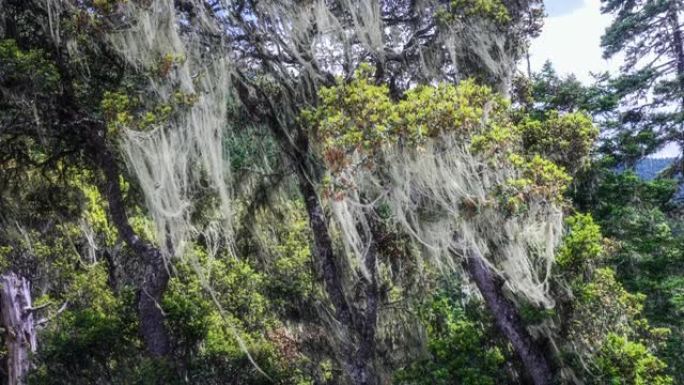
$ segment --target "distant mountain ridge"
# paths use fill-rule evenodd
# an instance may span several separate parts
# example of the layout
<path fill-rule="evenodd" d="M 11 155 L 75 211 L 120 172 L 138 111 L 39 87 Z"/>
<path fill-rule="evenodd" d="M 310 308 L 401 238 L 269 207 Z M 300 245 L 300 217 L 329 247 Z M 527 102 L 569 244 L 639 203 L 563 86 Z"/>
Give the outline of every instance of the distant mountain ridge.
<path fill-rule="evenodd" d="M 637 175 L 641 178 L 645 180 L 651 180 L 655 179 L 658 174 L 672 164 L 677 158 L 671 157 L 669 158 L 646 158 L 641 160 L 636 164 L 635 171 Z"/>
<path fill-rule="evenodd" d="M 664 170 L 676 160 L 673 156 L 668 158 L 646 158 L 638 161 L 635 168 L 635 172 L 641 179 L 649 181 L 655 179 L 660 172 Z M 676 201 L 684 201 L 684 183 L 680 183 L 678 190 L 674 195 L 673 199 Z"/>

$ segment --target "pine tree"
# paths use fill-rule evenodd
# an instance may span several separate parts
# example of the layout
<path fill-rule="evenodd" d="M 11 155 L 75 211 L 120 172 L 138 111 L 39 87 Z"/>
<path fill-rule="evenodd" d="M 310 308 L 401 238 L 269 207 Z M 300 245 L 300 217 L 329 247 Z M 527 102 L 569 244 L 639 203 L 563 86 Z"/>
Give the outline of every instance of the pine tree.
<path fill-rule="evenodd" d="M 628 131 L 634 139 L 642 139 L 655 140 L 655 145 L 645 147 L 642 157 L 669 143 L 684 144 L 684 27 L 681 22 L 684 4 L 681 0 L 602 0 L 603 13 L 614 15 L 614 19 L 602 38 L 602 44 L 605 58 L 610 58 L 621 52 L 625 55 L 621 75 L 614 84 L 618 94 L 622 99 L 624 110 L 621 115 L 622 131 Z M 682 172 L 684 157 L 672 171 Z"/>

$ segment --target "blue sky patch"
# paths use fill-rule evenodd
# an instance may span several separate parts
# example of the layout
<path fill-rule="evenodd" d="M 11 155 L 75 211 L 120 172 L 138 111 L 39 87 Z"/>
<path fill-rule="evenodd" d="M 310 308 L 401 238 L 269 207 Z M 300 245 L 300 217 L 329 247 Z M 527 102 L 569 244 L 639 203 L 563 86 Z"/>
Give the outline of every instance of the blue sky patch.
<path fill-rule="evenodd" d="M 582 7 L 584 3 L 584 0 L 548 0 L 544 2 L 546 6 L 546 11 L 550 17 L 561 16 L 572 12 Z"/>

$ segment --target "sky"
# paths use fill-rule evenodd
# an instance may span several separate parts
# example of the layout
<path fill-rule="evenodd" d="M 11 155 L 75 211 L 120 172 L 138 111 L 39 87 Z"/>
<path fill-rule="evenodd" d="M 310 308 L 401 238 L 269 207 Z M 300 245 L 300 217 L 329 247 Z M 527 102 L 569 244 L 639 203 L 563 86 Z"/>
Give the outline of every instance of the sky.
<path fill-rule="evenodd" d="M 546 60 L 550 60 L 560 74 L 568 74 L 573 73 L 581 80 L 585 82 L 591 82 L 590 72 L 618 71 L 621 61 L 619 56 L 609 60 L 603 59 L 600 44 L 600 39 L 605 29 L 611 21 L 611 16 L 600 14 L 600 0 L 545 0 L 547 16 L 541 36 L 533 41 L 530 50 L 530 59 L 533 71 L 540 69 Z"/>
<path fill-rule="evenodd" d="M 548 59 L 552 62 L 557 72 L 562 75 L 575 74 L 578 79 L 589 84 L 592 80 L 590 72 L 598 73 L 608 71 L 616 75 L 622 62 L 622 55 L 616 55 L 609 60 L 603 59 L 600 44 L 600 39 L 611 20 L 611 15 L 602 15 L 600 11 L 600 0 L 545 0 L 547 16 L 541 35 L 537 39 L 533 40 L 530 49 L 530 60 L 532 71 L 538 71 Z M 676 145 L 670 145 L 654 155 L 654 157 L 666 157 L 675 156 L 680 153 Z M 521 70 L 526 71 L 526 63 L 521 63 Z"/>

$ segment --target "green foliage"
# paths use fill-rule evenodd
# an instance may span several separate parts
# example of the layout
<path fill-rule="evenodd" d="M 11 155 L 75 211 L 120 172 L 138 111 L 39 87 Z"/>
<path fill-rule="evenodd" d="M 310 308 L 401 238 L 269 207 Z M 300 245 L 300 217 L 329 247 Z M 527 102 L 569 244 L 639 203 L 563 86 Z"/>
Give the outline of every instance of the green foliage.
<path fill-rule="evenodd" d="M 521 77 L 515 77 L 512 90 L 514 102 L 524 108 L 527 113 L 540 119 L 550 112 L 557 111 L 561 113 L 569 113 L 586 112 L 596 116 L 612 112 L 618 107 L 619 98 L 613 91 L 607 74 L 594 75 L 594 82 L 590 85 L 586 85 L 581 82 L 572 74 L 562 77 L 557 74 L 551 62 L 547 61 L 539 72 L 531 74 L 531 78 Z"/>
<path fill-rule="evenodd" d="M 667 347 L 661 350 L 663 358 L 667 360 L 670 372 L 678 382 L 684 379 L 681 374 L 684 367 L 682 344 L 684 325 L 681 321 L 681 293 L 684 288 L 681 278 L 684 274 L 684 243 L 678 231 L 679 222 L 669 219 L 667 213 L 673 210 L 671 199 L 676 189 L 676 182 L 665 179 L 658 179 L 651 181 L 643 181 L 632 172 L 615 173 L 607 171 L 602 177 L 592 197 L 588 201 L 596 218 L 605 230 L 606 235 L 611 238 L 614 245 L 608 260 L 615 265 L 618 277 L 629 290 L 645 293 L 644 313 L 650 321 L 659 326 L 670 328 L 672 332 L 668 340 Z"/>
<path fill-rule="evenodd" d="M 646 296 L 639 293 L 635 294 L 628 292 L 617 278 L 614 270 L 608 267 L 601 267 L 605 262 L 604 240 L 599 227 L 589 214 L 578 214 L 567 219 L 569 230 L 559 251 L 557 260 L 559 272 L 568 282 L 573 294 L 572 298 L 562 300 L 559 307 L 564 340 L 566 345 L 562 349 L 568 358 L 566 363 L 581 372 L 586 371 L 590 384 L 669 384 L 673 381 L 666 371 L 667 364 L 654 353 L 663 348 L 663 342 L 670 336 L 670 330 L 651 326 L 643 314 Z"/>
<path fill-rule="evenodd" d="M 509 158 L 513 164 L 519 167 L 520 171 L 520 178 L 507 181 L 507 190 L 504 197 L 508 197 L 508 204 L 518 205 L 523 204 L 525 200 L 536 198 L 558 202 L 562 202 L 564 198 L 563 195 L 571 178 L 563 169 L 552 162 L 543 158 L 539 155 L 534 155 L 531 159 L 527 160 L 519 156 L 512 154 Z M 514 212 L 518 210 L 511 210 Z"/>
<path fill-rule="evenodd" d="M 129 110 L 133 107 L 130 98 L 126 94 L 118 92 L 105 92 L 101 104 L 104 114 L 104 115 L 108 122 L 109 132 L 114 133 L 122 127 L 130 126 L 133 121 L 133 117 Z"/>
<path fill-rule="evenodd" d="M 105 91 L 100 106 L 107 124 L 108 132 L 113 135 L 117 135 L 118 131 L 124 128 L 132 129 L 142 131 L 151 130 L 156 126 L 165 122 L 173 118 L 174 114 L 183 109 L 191 107 L 197 100 L 197 96 L 193 94 L 188 94 L 177 90 L 168 101 L 152 104 L 146 103 L 139 98 L 134 98 L 129 95 L 133 91 Z"/>
<path fill-rule="evenodd" d="M 482 131 L 485 114 L 493 121 L 501 120 L 505 122 L 507 102 L 488 88 L 476 85 L 473 80 L 461 82 L 458 86 L 443 84 L 436 87 L 422 86 L 408 91 L 404 98 L 398 102 L 392 101 L 389 95 L 389 88 L 385 85 L 377 85 L 370 79 L 370 66 L 362 65 L 351 82 L 333 87 L 320 89 L 320 106 L 313 110 L 305 110 L 301 117 L 304 122 L 313 127 L 317 136 L 324 146 L 323 150 L 328 159 L 339 153 L 345 154 L 358 148 L 371 154 L 378 152 L 384 146 L 391 145 L 401 139 L 414 146 L 421 145 L 427 138 L 434 138 L 442 134 L 455 133 L 460 137 L 466 137 Z M 334 171 L 336 164 L 331 162 Z"/>
<path fill-rule="evenodd" d="M 632 294 L 626 291 L 616 279 L 614 270 L 607 268 L 601 268 L 595 270 L 592 275 L 591 280 L 586 283 L 575 282 L 576 289 L 575 293 L 578 299 L 578 303 L 582 306 L 582 310 L 588 315 L 593 314 L 592 317 L 598 317 L 599 311 L 603 311 L 604 317 L 608 311 L 616 326 L 620 326 L 620 319 L 633 319 L 640 314 L 643 308 L 643 301 L 646 297 L 642 294 Z M 610 323 L 612 319 L 602 319 L 601 322 Z M 606 305 L 612 306 L 609 308 L 605 308 Z"/>
<path fill-rule="evenodd" d="M 247 263 L 234 259 L 220 259 L 208 260 L 200 248 L 195 248 L 198 270 L 188 265 L 177 265 L 178 275 L 171 279 L 163 305 L 176 346 L 176 352 L 180 357 L 187 375 L 193 383 L 222 384 L 228 376 L 235 384 L 267 384 L 271 381 L 258 370 L 264 370 L 267 376 L 281 380 L 284 384 L 296 380 L 297 376 L 277 345 L 277 339 L 272 338 L 280 326 L 273 313 L 269 312 L 269 304 L 262 292 L 264 276 L 251 268 Z M 246 353 L 253 357 L 260 369 L 253 365 Z M 240 344 L 245 343 L 246 352 Z M 297 357 L 287 357 L 293 360 Z"/>
<path fill-rule="evenodd" d="M 592 384 L 613 384 L 616 378 L 622 379 L 620 384 L 659 383 L 649 381 L 662 381 L 662 383 L 672 383 L 672 379 L 666 371 L 667 365 L 654 354 L 671 333 L 668 329 L 652 328 L 644 318 L 642 313 L 645 296 L 640 294 L 632 294 L 626 291 L 616 279 L 614 272 L 608 268 L 602 268 L 594 271 L 586 283 L 576 280 L 573 285 L 577 298 L 573 304 L 575 314 L 567 320 L 569 324 L 567 339 L 575 342 L 572 352 L 581 355 L 593 352 L 596 345 L 603 346 L 598 353 L 590 353 L 591 361 L 596 368 L 589 367 L 588 375 Z M 649 378 L 646 382 L 640 382 L 645 378 Z"/>
<path fill-rule="evenodd" d="M 520 177 L 502 187 L 499 199 L 513 213 L 529 199 L 537 197 L 556 202 L 563 201 L 563 192 L 571 179 L 559 165 L 581 163 L 588 153 L 597 133 L 590 120 L 582 114 L 556 115 L 543 122 L 528 120 L 518 127 L 514 124 L 509 102 L 487 87 L 480 86 L 470 79 L 457 85 L 419 86 L 408 91 L 400 101 L 391 100 L 387 86 L 375 84 L 370 77 L 370 67 L 363 65 L 351 82 L 320 90 L 319 108 L 304 111 L 301 116 L 302 121 L 311 126 L 322 145 L 322 154 L 330 172 L 335 175 L 360 166 L 374 167 L 382 163 L 382 152 L 398 143 L 420 149 L 428 139 L 438 139 L 442 135 L 452 135 L 470 145 L 471 150 L 494 167 L 510 166 L 518 170 Z M 360 164 L 353 164 L 353 154 L 362 155 Z M 556 164 L 541 156 L 551 153 Z M 346 190 L 352 186 L 332 186 Z"/>
<path fill-rule="evenodd" d="M 94 382 L 116 384 L 137 383 L 141 368 L 137 362 L 141 352 L 140 343 L 137 339 L 137 324 L 134 309 L 134 297 L 129 290 L 115 295 L 109 288 L 107 278 L 107 271 L 103 264 L 98 264 L 77 272 L 67 290 L 59 299 L 67 301 L 67 310 L 48 323 L 48 327 L 41 335 L 40 349 L 37 358 L 38 365 L 31 375 L 31 383 L 40 384 L 89 384 Z"/>
<path fill-rule="evenodd" d="M 59 81 L 60 77 L 55 65 L 47 59 L 43 51 L 38 49 L 22 50 L 17 44 L 15 40 L 11 39 L 0 40 L 0 83 L 10 88 L 17 87 L 26 87 L 30 85 L 31 90 L 36 94 L 42 96 L 49 95 L 57 91 L 56 88 Z"/>
<path fill-rule="evenodd" d="M 100 244 L 106 246 L 110 247 L 114 246 L 118 238 L 118 233 L 115 227 L 109 221 L 106 211 L 106 204 L 99 191 L 96 187 L 85 183 L 80 183 L 80 189 L 85 196 L 86 200 L 86 205 L 83 214 L 83 218 L 95 233 L 102 236 Z"/>
<path fill-rule="evenodd" d="M 510 382 L 505 364 L 511 360 L 510 354 L 505 345 L 498 341 L 491 322 L 482 312 L 481 303 L 474 302 L 463 305 L 464 298 L 458 298 L 458 291 L 441 288 L 428 302 L 421 312 L 427 331 L 429 357 L 415 362 L 398 373 L 395 378 L 395 384 L 420 385 L 464 384 L 471 385 L 492 385 Z"/>
<path fill-rule="evenodd" d="M 643 344 L 633 342 L 624 337 L 611 333 L 607 337 L 600 349 L 597 359 L 598 374 L 595 383 L 610 385 L 664 385 L 673 384 L 673 379 L 662 374 L 666 365 L 660 360 L 651 354 Z"/>
<path fill-rule="evenodd" d="M 566 223 L 569 229 L 558 252 L 556 261 L 561 269 L 566 270 L 584 267 L 599 261 L 603 252 L 602 243 L 602 237 L 600 228 L 594 221 L 590 214 L 577 214 L 567 219 Z"/>
<path fill-rule="evenodd" d="M 273 138 L 267 135 L 255 128 L 250 126 L 248 122 L 244 122 L 244 128 L 225 139 L 225 146 L 230 155 L 230 162 L 232 170 L 237 174 L 253 172 L 255 167 L 260 166 L 262 161 L 267 165 L 278 164 L 279 149 Z"/>
<path fill-rule="evenodd" d="M 260 236 L 264 252 L 269 254 L 268 262 L 264 268 L 268 273 L 268 279 L 264 280 L 264 290 L 276 312 L 286 317 L 300 317 L 302 312 L 311 306 L 310 302 L 315 294 L 315 283 L 312 276 L 309 223 L 303 213 L 303 203 L 299 201 L 285 202 L 280 209 L 281 213 L 277 215 L 264 211 L 255 214 L 256 230 Z"/>
<path fill-rule="evenodd" d="M 527 119 L 520 125 L 524 149 L 530 152 L 541 154 L 573 173 L 583 166 L 593 146 L 595 140 L 598 136 L 598 130 L 594 125 L 590 117 L 584 113 L 577 112 L 561 114 L 554 110 L 550 110 L 545 116 L 543 121 Z"/>
<path fill-rule="evenodd" d="M 42 333 L 36 368 L 31 375 L 31 383 L 40 384 L 157 384 L 161 381 L 170 384 L 191 383 L 214 384 L 269 384 L 274 379 L 283 384 L 294 384 L 307 378 L 294 366 L 300 358 L 292 353 L 288 340 L 280 337 L 285 332 L 270 308 L 270 304 L 262 292 L 264 276 L 256 272 L 247 263 L 232 259 L 219 259 L 208 261 L 200 248 L 196 248 L 197 258 L 204 259 L 200 276 L 190 265 L 177 265 L 175 270 L 180 274 L 171 279 L 162 304 L 174 343 L 174 355 L 164 362 L 146 359 L 138 335 L 135 308 L 135 296 L 130 286 L 116 292 L 111 291 L 108 272 L 104 264 L 96 264 L 74 273 L 65 291 L 57 297 L 45 299 L 41 301 L 67 301 L 68 308 L 48 324 L 48 328 Z M 253 366 L 247 351 L 260 367 Z M 211 292 L 218 303 L 213 301 Z"/>
<path fill-rule="evenodd" d="M 450 24 L 461 18 L 468 17 L 480 17 L 489 18 L 502 25 L 511 21 L 509 11 L 501 0 L 451 0 L 438 14 L 438 20 L 444 24 Z"/>

